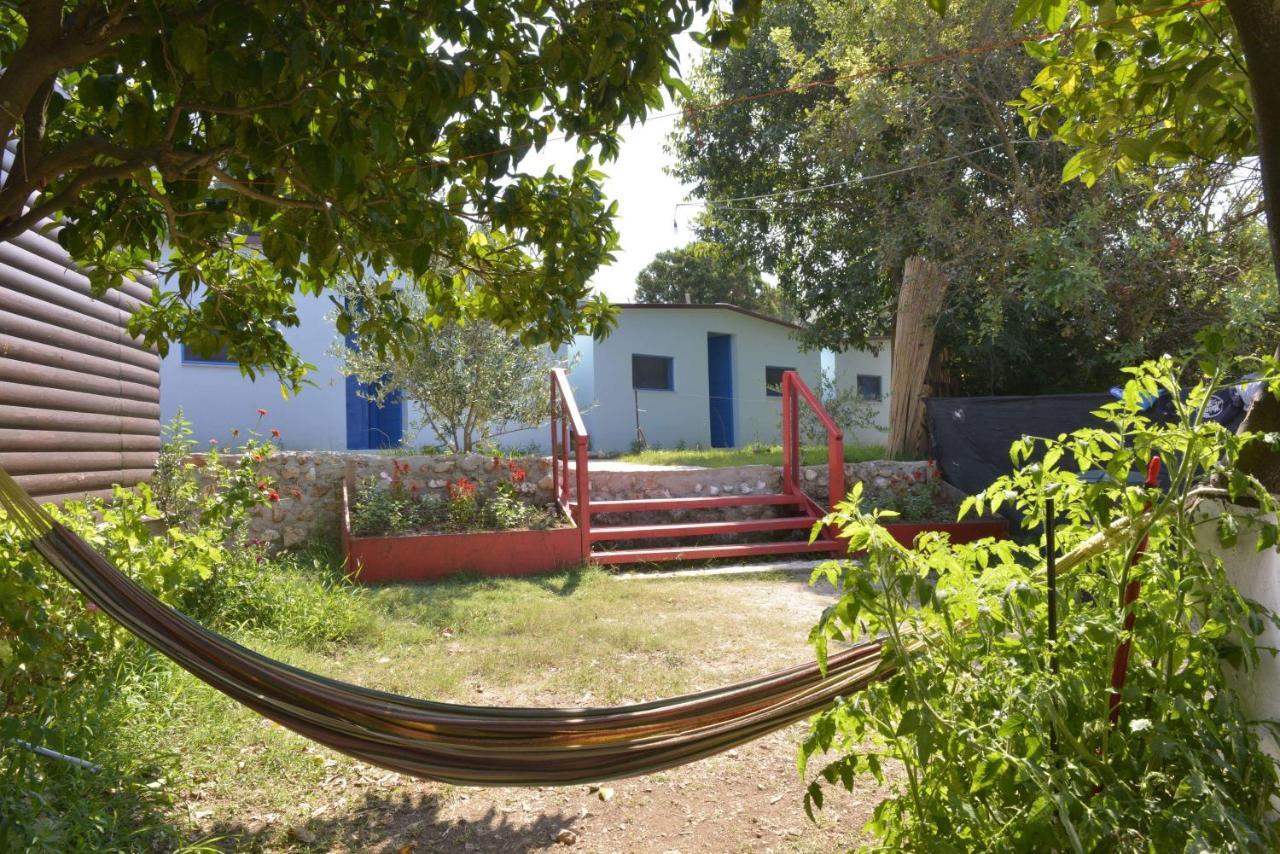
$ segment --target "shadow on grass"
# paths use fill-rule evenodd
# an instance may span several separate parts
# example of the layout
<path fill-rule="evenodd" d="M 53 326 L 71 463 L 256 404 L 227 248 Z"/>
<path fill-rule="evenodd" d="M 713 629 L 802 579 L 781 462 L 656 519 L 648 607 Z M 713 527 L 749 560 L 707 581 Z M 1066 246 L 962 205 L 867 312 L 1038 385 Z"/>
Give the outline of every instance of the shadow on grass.
<path fill-rule="evenodd" d="M 416 854 L 427 852 L 521 852 L 555 847 L 560 832 L 573 829 L 578 817 L 561 813 L 532 815 L 527 823 L 521 821 L 518 814 L 497 812 L 492 806 L 478 818 L 447 819 L 443 814 L 444 803 L 437 794 L 405 794 L 389 795 L 367 792 L 361 801 L 337 815 L 316 817 L 289 827 L 277 825 L 264 826 L 260 820 L 216 825 L 206 836 L 213 848 L 228 851 L 263 851 L 272 850 L 400 852 L 407 849 Z"/>
<path fill-rule="evenodd" d="M 580 567 L 579 568 L 558 572 L 554 574 L 530 577 L 529 580 L 542 589 L 562 597 L 572 596 L 578 589 L 586 572 L 586 568 Z"/>

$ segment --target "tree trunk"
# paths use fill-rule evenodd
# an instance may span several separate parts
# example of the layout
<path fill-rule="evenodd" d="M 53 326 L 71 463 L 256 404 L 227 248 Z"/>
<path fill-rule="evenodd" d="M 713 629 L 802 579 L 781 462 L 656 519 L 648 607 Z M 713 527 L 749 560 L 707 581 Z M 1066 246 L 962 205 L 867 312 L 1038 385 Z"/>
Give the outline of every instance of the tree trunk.
<path fill-rule="evenodd" d="M 892 459 L 923 454 L 926 450 L 925 409 L 924 403 L 925 379 L 930 364 L 938 316 L 944 304 L 949 280 L 943 269 L 926 258 L 915 256 L 906 260 L 899 298 L 894 332 L 890 389 L 890 420 L 887 454 Z"/>
<path fill-rule="evenodd" d="M 1262 186 L 1273 264 L 1280 279 L 1280 0 L 1225 0 L 1235 25 L 1243 50 L 1250 82 Z M 1280 455 L 1260 443 L 1252 443 L 1239 457 L 1238 464 L 1242 470 L 1256 477 L 1273 493 L 1280 493 Z M 1280 399 L 1266 394 L 1252 406 L 1239 430 L 1265 432 L 1280 431 Z M 1280 359 L 1280 345 L 1275 354 Z"/>

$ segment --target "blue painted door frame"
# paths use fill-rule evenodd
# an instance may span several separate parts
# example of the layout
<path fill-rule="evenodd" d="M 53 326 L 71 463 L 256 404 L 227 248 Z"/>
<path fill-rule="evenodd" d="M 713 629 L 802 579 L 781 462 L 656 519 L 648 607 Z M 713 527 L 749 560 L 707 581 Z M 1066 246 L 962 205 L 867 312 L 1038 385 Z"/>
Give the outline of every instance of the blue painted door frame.
<path fill-rule="evenodd" d="M 347 376 L 345 384 L 346 421 L 347 427 L 347 448 L 353 450 L 363 450 L 398 447 L 403 440 L 405 415 L 402 396 L 398 391 L 387 398 L 381 406 L 363 395 L 371 390 L 372 386 L 359 382 L 354 376 Z M 349 333 L 346 338 L 347 346 L 352 346 L 355 338 Z"/>
<path fill-rule="evenodd" d="M 735 447 L 732 336 L 725 334 L 709 333 L 707 340 L 708 388 L 709 400 L 710 440 L 712 447 Z"/>

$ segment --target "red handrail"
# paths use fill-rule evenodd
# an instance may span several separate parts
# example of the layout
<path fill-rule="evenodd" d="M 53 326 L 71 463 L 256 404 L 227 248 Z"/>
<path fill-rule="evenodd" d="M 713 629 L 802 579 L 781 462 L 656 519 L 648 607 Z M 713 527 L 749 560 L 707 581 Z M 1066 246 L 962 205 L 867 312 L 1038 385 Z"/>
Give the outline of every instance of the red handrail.
<path fill-rule="evenodd" d="M 588 455 L 589 438 L 564 368 L 554 368 L 551 372 L 550 403 L 551 429 L 551 459 L 553 495 L 564 510 L 570 513 L 576 503 L 575 521 L 579 527 L 582 557 L 585 561 L 590 555 L 590 529 Z M 575 477 L 574 502 L 570 500 L 570 445 L 573 445 Z"/>
<path fill-rule="evenodd" d="M 844 444 L 842 431 L 814 394 L 795 371 L 788 371 L 783 374 L 782 389 L 783 422 L 782 426 L 783 452 L 783 474 L 784 490 L 792 494 L 801 495 L 801 448 L 799 424 L 799 404 L 802 399 L 819 419 L 827 433 L 829 480 L 829 510 L 844 499 Z"/>

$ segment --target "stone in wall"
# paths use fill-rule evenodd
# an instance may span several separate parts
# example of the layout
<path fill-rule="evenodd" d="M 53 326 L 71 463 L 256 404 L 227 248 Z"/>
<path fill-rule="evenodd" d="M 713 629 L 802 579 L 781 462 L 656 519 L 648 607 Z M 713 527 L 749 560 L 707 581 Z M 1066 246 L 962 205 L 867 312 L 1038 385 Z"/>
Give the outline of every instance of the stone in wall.
<path fill-rule="evenodd" d="M 262 473 L 273 482 L 281 500 L 261 509 L 250 524 L 250 535 L 272 545 L 289 547 L 313 538 L 338 537 L 342 481 L 349 468 L 356 482 L 394 472 L 396 462 L 409 465 L 402 482 L 422 495 L 445 497 L 447 483 L 465 476 L 486 493 L 507 476 L 503 465 L 484 455 L 395 456 L 321 451 L 284 451 L 269 456 L 262 464 Z M 593 471 L 590 475 L 592 500 L 768 494 L 782 491 L 781 466 L 753 465 L 728 468 L 616 471 Z M 937 475 L 926 462 L 875 461 L 845 464 L 846 490 L 860 480 L 896 490 Z M 546 504 L 553 500 L 550 459 L 545 457 L 525 457 L 512 460 L 527 472 L 522 492 L 531 503 Z M 826 465 L 803 467 L 803 490 L 821 504 L 826 505 L 829 473 Z M 602 514 L 594 518 L 601 524 L 641 524 L 677 520 L 688 513 Z M 737 519 L 762 517 L 776 513 L 778 508 L 760 505 L 698 512 L 701 518 Z"/>

